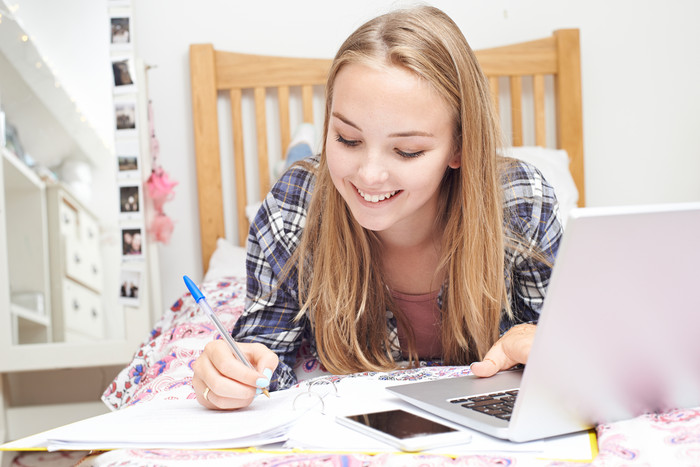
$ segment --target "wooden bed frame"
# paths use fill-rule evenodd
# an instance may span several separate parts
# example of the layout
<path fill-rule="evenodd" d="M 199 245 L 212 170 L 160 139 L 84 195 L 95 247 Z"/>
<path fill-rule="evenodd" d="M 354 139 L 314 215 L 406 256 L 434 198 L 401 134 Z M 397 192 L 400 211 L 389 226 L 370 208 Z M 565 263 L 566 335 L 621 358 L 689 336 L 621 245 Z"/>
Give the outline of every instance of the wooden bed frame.
<path fill-rule="evenodd" d="M 191 88 L 203 266 L 206 271 L 218 238 L 225 236 L 217 101 L 220 95 L 227 95 L 230 102 L 232 126 L 238 241 L 241 246 L 245 244 L 249 226 L 244 209 L 248 205 L 243 134 L 242 96 L 244 91 L 252 90 L 254 100 L 259 186 L 259 201 L 264 198 L 270 187 L 270 169 L 266 109 L 267 89 L 275 88 L 279 112 L 280 148 L 287 148 L 291 138 L 290 117 L 290 88 L 301 87 L 303 122 L 313 122 L 313 86 L 324 86 L 331 60 L 277 57 L 242 54 L 215 50 L 211 44 L 192 44 L 190 48 Z M 585 205 L 579 31 L 575 29 L 556 30 L 552 36 L 539 40 L 477 51 L 476 55 L 490 82 L 492 95 L 497 109 L 507 105 L 510 110 L 508 126 L 512 128 L 511 141 L 512 146 L 522 146 L 524 141 L 547 147 L 545 96 L 546 92 L 545 77 L 553 75 L 555 110 L 556 147 L 567 151 L 570 158 L 570 169 L 579 193 L 579 206 Z M 523 115 L 523 82 L 532 85 L 533 115 Z M 523 119 L 533 122 L 534 135 L 523 135 Z M 504 94 L 501 90 L 503 82 L 507 82 L 509 103 L 501 102 Z"/>

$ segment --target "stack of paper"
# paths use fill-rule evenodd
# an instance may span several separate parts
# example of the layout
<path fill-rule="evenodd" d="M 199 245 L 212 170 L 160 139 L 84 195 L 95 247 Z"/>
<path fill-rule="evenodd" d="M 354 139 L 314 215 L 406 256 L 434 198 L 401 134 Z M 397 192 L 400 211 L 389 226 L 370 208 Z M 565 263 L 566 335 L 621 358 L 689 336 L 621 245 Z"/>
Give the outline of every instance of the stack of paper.
<path fill-rule="evenodd" d="M 247 409 L 236 411 L 216 411 L 206 409 L 194 400 L 168 401 L 156 401 L 144 403 L 123 410 L 94 417 L 3 445 L 2 450 L 23 450 L 35 448 L 46 448 L 50 450 L 104 450 L 122 448 L 163 448 L 196 449 L 232 448 L 257 446 L 286 440 L 289 428 L 303 413 L 292 410 L 285 398 L 258 400 Z M 264 402 L 265 408 L 257 407 Z"/>

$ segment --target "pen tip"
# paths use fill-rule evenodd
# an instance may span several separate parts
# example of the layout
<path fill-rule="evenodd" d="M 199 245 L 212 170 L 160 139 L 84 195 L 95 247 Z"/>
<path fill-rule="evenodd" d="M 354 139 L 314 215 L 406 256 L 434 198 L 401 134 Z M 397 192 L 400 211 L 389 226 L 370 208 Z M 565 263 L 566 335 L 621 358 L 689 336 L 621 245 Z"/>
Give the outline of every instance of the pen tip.
<path fill-rule="evenodd" d="M 268 389 L 262 389 L 262 393 L 266 395 L 269 399 L 270 397 L 270 395 Z"/>

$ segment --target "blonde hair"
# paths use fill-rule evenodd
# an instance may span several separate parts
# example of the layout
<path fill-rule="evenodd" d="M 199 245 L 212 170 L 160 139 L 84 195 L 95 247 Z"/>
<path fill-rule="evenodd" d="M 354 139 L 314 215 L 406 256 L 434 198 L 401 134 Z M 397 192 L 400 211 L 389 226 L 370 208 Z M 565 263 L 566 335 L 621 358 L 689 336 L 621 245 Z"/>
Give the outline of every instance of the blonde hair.
<path fill-rule="evenodd" d="M 455 146 L 461 153 L 461 169 L 448 169 L 441 184 L 438 223 L 444 232 L 438 269 L 448 280 L 441 300 L 443 362 L 447 364 L 464 364 L 482 358 L 497 338 L 502 309 L 509 310 L 504 277 L 504 242 L 501 186 L 497 164 L 498 128 L 491 105 L 488 84 L 472 51 L 457 25 L 439 9 L 423 6 L 389 13 L 371 20 L 355 31 L 340 48 L 332 64 L 327 83 L 323 146 L 314 189 L 301 242 L 295 253 L 301 308 L 298 317 L 308 313 L 313 329 L 320 359 L 328 370 L 338 373 L 396 368 L 392 352 L 392 337 L 388 332 L 386 310 L 392 311 L 399 322 L 405 324 L 405 319 L 394 304 L 384 279 L 377 236 L 357 223 L 332 182 L 326 162 L 325 144 L 336 76 L 341 68 L 350 63 L 386 64 L 406 68 L 432 86 L 453 112 Z M 417 361 L 413 336 L 409 334 L 409 360 Z"/>

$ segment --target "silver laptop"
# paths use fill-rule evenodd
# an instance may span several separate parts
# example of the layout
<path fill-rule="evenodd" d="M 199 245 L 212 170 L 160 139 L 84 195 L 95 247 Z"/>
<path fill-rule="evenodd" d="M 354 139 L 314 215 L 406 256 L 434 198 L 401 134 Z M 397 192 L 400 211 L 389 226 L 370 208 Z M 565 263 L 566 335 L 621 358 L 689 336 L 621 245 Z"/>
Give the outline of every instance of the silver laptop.
<path fill-rule="evenodd" d="M 642 413 L 700 406 L 700 202 L 668 205 L 575 209 L 569 218 L 553 272 L 528 362 L 523 371 L 503 371 L 491 378 L 464 377 L 393 386 L 387 389 L 405 400 L 429 412 L 490 435 L 514 441 L 527 441 L 588 429 L 598 424 L 631 418 Z"/>

